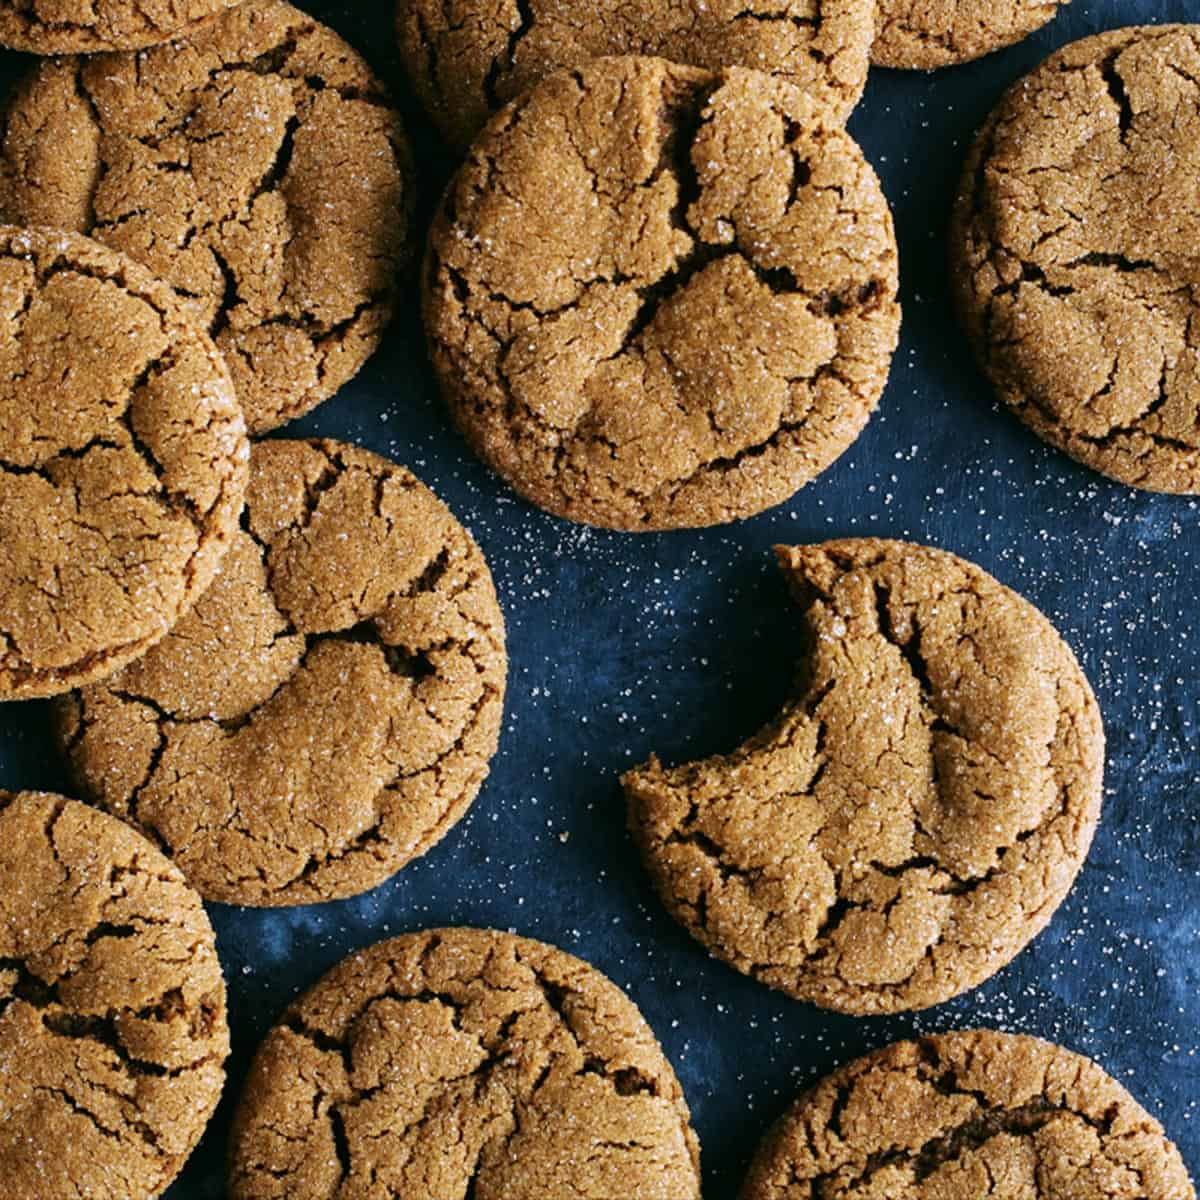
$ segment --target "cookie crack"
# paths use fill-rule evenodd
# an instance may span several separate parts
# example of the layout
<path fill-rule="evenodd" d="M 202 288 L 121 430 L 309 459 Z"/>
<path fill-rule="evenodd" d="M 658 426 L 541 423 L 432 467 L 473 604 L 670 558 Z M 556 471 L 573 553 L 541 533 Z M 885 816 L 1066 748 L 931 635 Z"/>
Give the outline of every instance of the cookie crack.
<path fill-rule="evenodd" d="M 501 55 L 494 57 L 482 82 L 482 88 L 489 109 L 496 110 L 502 107 L 503 101 L 499 93 L 499 84 L 503 75 L 511 73 L 515 65 L 516 54 L 519 44 L 534 26 L 535 18 L 532 8 L 531 0 L 515 0 L 517 23 L 509 32 L 505 49 Z M 428 44 L 432 45 L 432 38 Z"/>
<path fill-rule="evenodd" d="M 1128 133 L 1133 127 L 1135 116 L 1132 104 L 1125 82 L 1118 65 L 1123 49 L 1119 49 L 1104 56 L 1099 65 L 1099 71 L 1118 113 L 1118 123 L 1122 142 L 1128 146 Z"/>
<path fill-rule="evenodd" d="M 128 1008 L 110 1009 L 104 1014 L 83 1014 L 60 1000 L 60 988 L 74 977 L 72 972 L 50 981 L 32 970 L 24 958 L 0 958 L 0 1019 L 18 1004 L 36 1011 L 45 1030 L 54 1037 L 75 1041 L 87 1041 L 109 1050 L 131 1077 L 176 1078 L 223 1059 L 218 1050 L 209 1050 L 192 1061 L 173 1067 L 134 1055 L 123 1041 L 118 1024 L 126 1020 L 164 1022 L 181 1013 L 187 1013 L 193 1026 L 192 1035 L 200 1041 L 210 1037 L 216 1018 L 217 1005 L 211 997 L 203 1000 L 189 1013 L 189 1004 L 179 987 L 170 987 L 154 1002 L 136 1009 Z M 186 960 L 190 961 L 197 948 L 193 945 Z"/>

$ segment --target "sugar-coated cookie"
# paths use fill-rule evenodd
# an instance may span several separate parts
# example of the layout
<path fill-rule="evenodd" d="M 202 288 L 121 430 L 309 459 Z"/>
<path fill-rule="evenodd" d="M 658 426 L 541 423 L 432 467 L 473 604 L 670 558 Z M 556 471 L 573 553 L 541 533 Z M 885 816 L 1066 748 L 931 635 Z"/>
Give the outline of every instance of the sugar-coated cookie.
<path fill-rule="evenodd" d="M 171 1183 L 197 1143 L 221 1095 L 229 1043 L 224 985 L 213 932 L 200 900 L 173 865 L 128 825 L 78 802 L 44 793 L 0 794 L 0 1024 L 0 1178 L 6 1200 L 132 1200 L 157 1196 Z"/>
<path fill-rule="evenodd" d="M 835 1072 L 802 1097 L 764 1139 L 739 1196 L 743 1200 L 1008 1200 L 1195 1200 L 1196 1194 L 1178 1152 L 1158 1122 L 1093 1061 L 1033 1037 L 974 1030 L 926 1036 L 888 1046 Z"/>
<path fill-rule="evenodd" d="M 293 1005 L 257 1051 L 234 1122 L 229 1185 L 230 1200 L 316 1200 L 337 1194 L 435 1197 L 439 1200 L 615 1200 L 700 1200 L 698 1149 L 681 1089 L 651 1030 L 625 994 L 592 967 L 548 945 L 494 930 L 446 929 L 407 935 L 351 955 Z"/>
<path fill-rule="evenodd" d="M 449 6 L 438 0 L 398 0 L 397 29 L 401 51 L 414 87 L 437 125 L 453 144 L 468 146 L 492 113 L 556 70 L 579 67 L 595 57 L 629 54 L 653 55 L 701 67 L 741 66 L 766 71 L 802 88 L 838 122 L 844 121 L 860 98 L 866 81 L 874 30 L 875 0 L 711 0 L 702 4 L 681 4 L 647 0 L 633 5 L 616 0 L 464 0 Z"/>
<path fill-rule="evenodd" d="M 871 51 L 872 60 L 876 65 L 906 69 L 932 69 L 970 61 L 1019 41 L 1049 22 L 1067 0 L 877 0 L 877 35 Z"/>
<path fill-rule="evenodd" d="M 136 49 L 160 43 L 191 33 L 239 0 L 0 0 L 0 45 L 26 52 L 49 55 Z"/>
<path fill-rule="evenodd" d="M 801 611 L 810 643 L 797 694 L 777 719 L 733 753 L 666 769 L 656 759 L 624 776 L 632 828 L 663 900 L 675 917 L 716 955 L 765 984 L 821 1006 L 862 1015 L 927 1007 L 977 985 L 1011 960 L 1048 922 L 1079 871 L 1097 824 L 1102 794 L 1103 730 L 1091 688 L 1071 652 L 1041 612 L 979 568 L 943 551 L 903 542 L 863 539 L 779 549 L 780 560 Z"/>
<path fill-rule="evenodd" d="M 1116 481 L 1155 491 L 1200 494 L 1200 306 L 1194 202 L 1200 182 L 1200 25 L 1166 25 L 1117 30 L 1068 45 L 1010 90 L 985 124 L 966 163 L 951 236 L 952 286 L 971 341 L 1000 398 L 1040 437 Z"/>
<path fill-rule="evenodd" d="M 235 530 L 246 483 L 248 450 L 244 422 L 226 366 L 209 338 L 172 291 L 130 260 L 81 236 L 0 227 L 0 700 L 51 695 L 108 675 L 158 641 L 210 582 Z"/>
<path fill-rule="evenodd" d="M 407 470 L 377 455 L 337 442 L 269 440 L 254 445 L 245 517 L 223 569 L 201 600 L 157 648 L 106 683 L 63 698 L 59 713 L 63 742 L 86 796 L 146 831 L 173 855 L 193 885 L 209 899 L 256 905 L 311 903 L 355 894 L 378 884 L 435 843 L 463 815 L 484 780 L 498 739 L 506 670 L 503 621 L 483 554 L 442 503 Z"/>
<path fill-rule="evenodd" d="M 175 287 L 228 360 L 251 433 L 262 433 L 306 412 L 351 379 L 376 347 L 390 315 L 408 245 L 409 149 L 399 118 L 366 62 L 334 32 L 281 0 L 247 0 L 187 39 L 145 51 L 42 61 L 15 90 L 0 125 L 0 215 L 16 224 L 54 226 L 88 234 L 136 259 Z"/>
<path fill-rule="evenodd" d="M 852 139 L 799 90 L 766 74 L 738 69 L 706 71 L 647 57 L 598 59 L 577 71 L 555 74 L 499 114 L 476 143 L 434 218 L 425 273 L 425 314 L 433 362 L 453 415 L 476 452 L 522 495 L 555 514 L 601 526 L 636 531 L 725 523 L 779 504 L 825 469 L 857 438 L 883 391 L 898 335 L 897 254 L 891 216 L 875 175 Z"/>

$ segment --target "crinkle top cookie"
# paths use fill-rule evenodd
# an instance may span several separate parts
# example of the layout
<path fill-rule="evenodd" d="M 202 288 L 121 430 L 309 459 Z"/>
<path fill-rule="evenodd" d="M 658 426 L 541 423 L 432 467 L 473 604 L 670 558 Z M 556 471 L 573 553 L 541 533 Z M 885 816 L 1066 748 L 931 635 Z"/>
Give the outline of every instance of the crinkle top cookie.
<path fill-rule="evenodd" d="M 799 1100 L 762 1142 L 739 1197 L 743 1200 L 1014 1200 L 1195 1200 L 1196 1194 L 1179 1155 L 1159 1123 L 1093 1061 L 1038 1039 L 989 1031 L 947 1033 L 894 1044 L 839 1069 Z"/>
<path fill-rule="evenodd" d="M 204 23 L 239 0 L 0 0 L 0 46 L 43 55 L 65 54 L 138 49 L 197 31 Z"/>
<path fill-rule="evenodd" d="M 694 936 L 734 967 L 797 998 L 855 1015 L 929 1007 L 977 985 L 1011 960 L 1048 922 L 1076 877 L 1093 837 L 1102 797 L 1103 731 L 1094 696 L 1074 657 L 1042 613 L 977 567 L 943 551 L 901 542 L 863 539 L 779 549 L 780 561 L 803 612 L 810 643 L 797 695 L 775 721 L 733 753 L 665 770 L 656 759 L 624 776 L 632 827 L 666 906 Z"/>
<path fill-rule="evenodd" d="M 629 999 L 595 969 L 551 946 L 491 930 L 446 929 L 413 934 L 376 945 L 347 958 L 290 1008 L 264 1042 L 251 1068 L 234 1124 L 229 1183 L 230 1200 L 315 1200 L 335 1195 L 387 1195 L 469 1200 L 699 1200 L 698 1148 L 681 1089 L 653 1034 Z"/>
<path fill-rule="evenodd" d="M 207 586 L 229 544 L 242 503 L 249 457 L 244 422 L 224 360 L 170 289 L 126 258 L 85 238 L 48 231 L 0 228 L 0 700 L 51 695 L 110 674 L 158 641 Z"/>
<path fill-rule="evenodd" d="M 951 237 L 955 297 L 978 355 L 1002 400 L 1040 436 L 1078 460 L 1123 483 L 1156 491 L 1200 493 L 1200 244 L 1196 236 L 1196 197 L 1200 182 L 1200 26 L 1173 25 L 1118 30 L 1069 45 L 1012 88 L 983 127 L 965 169 Z"/>
<path fill-rule="evenodd" d="M 399 118 L 363 59 L 336 34 L 281 0 L 249 0 L 185 40 L 142 52 L 43 61 L 18 88 L 6 107 L 0 144 L 0 214 L 14 223 L 51 225 L 87 234 L 132 256 L 175 287 L 227 357 L 251 431 L 260 434 L 300 415 L 337 391 L 373 353 L 392 310 L 398 272 L 407 252 L 409 193 L 405 178 L 410 155 Z"/>
<path fill-rule="evenodd" d="M 970 61 L 1019 41 L 1050 21 L 1067 0 L 879 0 L 877 8 L 877 34 L 871 50 L 872 61 L 879 66 L 913 69 L 931 69 Z"/>
<path fill-rule="evenodd" d="M 650 58 L 609 58 L 548 78 L 497 117 L 474 147 L 434 219 L 425 274 L 425 313 L 433 361 L 455 419 L 481 457 L 530 501 L 572 519 L 629 531 L 709 525 L 751 515 L 786 499 L 830 465 L 860 433 L 882 393 L 898 335 L 897 256 L 891 216 L 875 175 L 848 134 L 830 124 L 803 92 L 765 74 L 737 69 L 710 72 Z"/>
<path fill-rule="evenodd" d="M 397 26 L 400 45 L 413 85 L 438 126 L 455 145 L 468 145 L 492 113 L 556 70 L 580 66 L 601 55 L 646 54 L 707 68 L 741 66 L 761 70 L 800 86 L 837 122 L 844 122 L 859 99 L 865 85 L 874 30 L 874 0 L 722 0 L 683 4 L 644 0 L 633 5 L 616 0 L 453 0 L 399 0 Z"/>
<path fill-rule="evenodd" d="M 487 565 L 478 547 L 440 501 L 408 471 L 377 455 L 337 442 L 269 440 L 255 444 L 244 520 L 220 575 L 194 608 L 156 649 L 105 683 L 63 698 L 59 712 L 63 743 L 86 795 L 157 839 L 207 898 L 256 906 L 309 903 L 351 895 L 375 886 L 436 842 L 463 815 L 486 776 L 500 727 L 506 668 L 503 621 Z"/>
<path fill-rule="evenodd" d="M 9 1200 L 47 1200 L 78 1196 L 96 1200 L 157 1197 L 174 1178 L 198 1141 L 220 1097 L 229 1045 L 224 984 L 211 927 L 199 899 L 176 869 L 141 836 L 116 819 L 70 799 L 44 794 L 0 792 L 0 1042 L 0 1179 Z"/>

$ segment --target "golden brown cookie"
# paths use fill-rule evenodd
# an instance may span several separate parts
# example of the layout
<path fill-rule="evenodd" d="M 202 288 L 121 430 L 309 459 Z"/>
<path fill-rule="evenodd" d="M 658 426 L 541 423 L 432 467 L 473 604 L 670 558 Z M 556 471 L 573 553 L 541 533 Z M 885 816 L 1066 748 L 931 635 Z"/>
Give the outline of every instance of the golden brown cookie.
<path fill-rule="evenodd" d="M 83 232 L 139 260 L 177 289 L 227 357 L 252 433 L 273 429 L 331 396 L 354 375 L 376 347 L 393 306 L 398 268 L 406 255 L 409 194 L 404 178 L 409 153 L 399 118 L 363 59 L 331 31 L 279 0 L 249 0 L 186 40 L 143 52 L 44 61 L 11 97 L 0 134 L 0 212 L 13 223 L 50 225 Z"/>
<path fill-rule="evenodd" d="M 0 701 L 50 695 L 107 676 L 158 641 L 208 584 L 229 544 L 242 503 L 249 455 L 243 419 L 222 357 L 170 290 L 128 259 L 80 236 L 0 227 Z"/>
<path fill-rule="evenodd" d="M 426 265 L 425 310 L 433 361 L 455 419 L 478 454 L 526 498 L 556 514 L 614 529 L 645 530 L 714 524 L 748 516 L 786 499 L 832 463 L 864 427 L 884 387 L 898 334 L 897 255 L 891 217 L 875 175 L 848 134 L 829 126 L 805 94 L 764 74 L 738 69 L 710 72 L 650 58 L 610 58 L 551 77 L 496 118 L 477 142 L 434 219 Z"/>
<path fill-rule="evenodd" d="M 457 146 L 467 147 L 493 112 L 556 71 L 579 66 L 597 57 L 644 53 L 713 70 L 733 65 L 754 68 L 786 80 L 806 91 L 838 124 L 845 121 L 864 91 L 874 33 L 874 0 L 714 0 L 705 4 L 625 3 L 620 0 L 460 0 L 447 6 L 439 0 L 399 0 L 397 26 L 400 48 L 416 92 L 445 136 Z"/>
<path fill-rule="evenodd" d="M 796 696 L 775 721 L 733 753 L 665 770 L 656 759 L 624 776 L 632 829 L 667 908 L 698 940 L 737 969 L 795 997 L 855 1015 L 925 1008 L 977 985 L 1011 960 L 1050 920 L 1086 857 L 1098 817 L 1102 794 L 1103 728 L 1091 689 L 1072 653 L 1039 611 L 976 566 L 943 551 L 902 542 L 862 539 L 778 549 L 779 560 L 802 613 L 810 644 Z"/>
<path fill-rule="evenodd" d="M 1181 1157 L 1160 1126 L 1120 1085 L 1090 1060 L 1039 1039 L 975 1030 L 927 1036 L 889 1046 L 836 1071 L 799 1100 L 763 1141 L 740 1194 L 740 1200 L 1051 1200 L 1196 1200 Z"/>
<path fill-rule="evenodd" d="M 1020 41 L 1053 19 L 1061 6 L 1071 0 L 879 0 L 877 8 L 877 34 L 871 53 L 872 62 L 881 66 L 908 69 L 932 69 L 970 61 Z"/>
<path fill-rule="evenodd" d="M 381 1195 L 459 1200 L 699 1200 L 698 1148 L 682 1091 L 652 1032 L 626 995 L 592 967 L 550 946 L 496 931 L 457 928 L 418 933 L 383 942 L 345 959 L 290 1008 L 257 1052 L 235 1120 L 229 1184 L 230 1200 L 314 1200 L 335 1195 Z"/>
<path fill-rule="evenodd" d="M 168 41 L 198 30 L 210 19 L 239 0 L 0 0 L 0 45 L 27 52 L 49 55 L 136 49 Z"/>
<path fill-rule="evenodd" d="M 129 1200 L 158 1196 L 177 1174 L 199 1139 L 220 1097 L 229 1045 L 224 985 L 211 927 L 199 899 L 176 868 L 141 837 L 119 821 L 77 802 L 42 793 L 0 794 L 0 1028 L 0 1178 L 6 1200 Z"/>
<path fill-rule="evenodd" d="M 983 127 L 966 167 L 953 223 L 951 252 L 956 300 L 982 365 L 1005 403 L 1040 436 L 1080 461 L 1125 484 L 1156 491 L 1200 493 L 1200 258 L 1193 216 L 1200 177 L 1200 25 L 1117 30 L 1067 46 L 1010 91 Z"/>
<path fill-rule="evenodd" d="M 218 580 L 158 648 L 106 683 L 65 697 L 59 708 L 62 741 L 86 795 L 110 811 L 137 825 L 170 853 L 205 898 L 255 906 L 310 903 L 357 894 L 378 884 L 437 842 L 464 813 L 485 779 L 499 733 L 506 669 L 503 622 L 488 568 L 478 547 L 441 502 L 408 471 L 374 454 L 337 442 L 276 440 L 255 444 L 244 522 Z"/>

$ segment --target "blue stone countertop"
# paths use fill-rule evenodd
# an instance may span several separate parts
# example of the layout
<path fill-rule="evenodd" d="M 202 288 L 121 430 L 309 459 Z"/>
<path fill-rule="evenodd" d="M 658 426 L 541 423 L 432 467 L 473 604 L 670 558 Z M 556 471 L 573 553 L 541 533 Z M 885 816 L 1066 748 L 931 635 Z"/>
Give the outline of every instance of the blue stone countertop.
<path fill-rule="evenodd" d="M 342 394 L 284 432 L 343 437 L 403 462 L 444 499 L 480 542 L 493 570 L 508 623 L 511 666 L 502 741 L 490 778 L 468 815 L 433 851 L 366 896 L 318 907 L 264 911 L 210 907 L 229 987 L 234 1049 L 226 1100 L 169 1200 L 219 1200 L 230 1112 L 254 1048 L 287 1001 L 350 951 L 403 931 L 458 922 L 507 928 L 554 943 L 589 961 L 628 991 L 660 1038 L 683 1083 L 702 1145 L 706 1200 L 732 1200 L 758 1137 L 798 1092 L 837 1065 L 911 1032 L 982 1026 L 1038 1034 L 1095 1058 L 1164 1122 L 1195 1176 L 1200 1176 L 1200 826 L 1195 754 L 1200 706 L 1200 634 L 1195 623 L 1200 565 L 1200 513 L 1196 499 L 1140 494 L 1102 478 L 1043 445 L 995 404 L 950 313 L 942 260 L 947 215 L 968 141 L 1006 86 L 1064 42 L 1127 23 L 1200 20 L 1199 0 L 1077 0 L 1035 38 L 977 63 L 930 74 L 875 71 L 850 127 L 879 173 L 895 212 L 901 252 L 904 328 L 890 383 L 870 427 L 836 465 L 786 504 L 735 527 L 657 535 L 617 535 L 568 524 L 524 505 L 474 459 L 450 425 L 425 360 L 416 285 L 410 281 L 384 347 Z M 917 1015 L 852 1020 L 787 999 L 711 960 L 658 905 L 627 834 L 618 773 L 655 749 L 668 763 L 732 749 L 776 710 L 788 693 L 800 631 L 769 551 L 773 544 L 855 535 L 899 537 L 934 543 L 975 561 L 1044 610 L 1078 654 L 1100 699 L 1109 739 L 1105 813 L 1088 864 L 1051 925 L 1016 961 L 975 992 Z M 340 30 L 397 89 L 417 147 L 422 223 L 454 165 L 406 92 L 392 44 L 392 1 L 309 0 L 302 6 Z M 0 786 L 66 789 L 42 703 L 0 708 Z M 3 55 L 0 67 L 11 76 L 22 59 Z"/>

